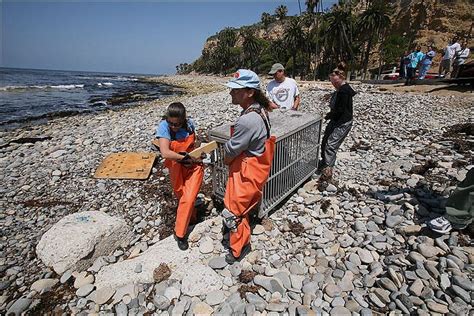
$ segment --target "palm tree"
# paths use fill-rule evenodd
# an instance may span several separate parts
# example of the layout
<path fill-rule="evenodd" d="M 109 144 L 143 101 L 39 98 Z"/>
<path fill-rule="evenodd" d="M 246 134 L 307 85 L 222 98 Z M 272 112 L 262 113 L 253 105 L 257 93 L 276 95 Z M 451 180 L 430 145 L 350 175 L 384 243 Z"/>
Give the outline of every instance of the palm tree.
<path fill-rule="evenodd" d="M 313 52 L 314 47 L 314 52 L 315 60 L 314 59 L 315 72 L 318 67 L 319 53 L 319 30 L 318 9 L 320 5 L 322 8 L 322 0 L 306 0 L 307 12 L 309 15 L 313 17 L 313 21 L 314 25 L 308 35 L 309 39 L 310 47 L 310 52 Z M 314 74 L 314 79 L 316 79 L 316 72 Z M 308 69 L 311 68 L 309 64 Z"/>
<path fill-rule="evenodd" d="M 332 61 L 343 60 L 348 61 L 353 59 L 354 55 L 352 47 L 353 41 L 352 39 L 353 35 L 353 29 L 354 19 L 352 15 L 350 6 L 340 5 L 335 5 L 329 13 L 325 15 L 326 25 L 323 35 L 325 49 L 333 56 Z"/>
<path fill-rule="evenodd" d="M 227 27 L 218 34 L 218 38 L 219 42 L 223 44 L 228 47 L 233 47 L 235 44 L 237 40 L 237 35 L 236 30 L 230 27 Z"/>
<path fill-rule="evenodd" d="M 237 40 L 237 34 L 235 29 L 228 27 L 221 31 L 217 36 L 218 40 L 217 47 L 213 51 L 210 57 L 210 65 L 214 72 L 225 73 L 225 71 L 231 67 L 233 63 L 231 59 L 232 57 L 232 49 L 235 45 Z"/>
<path fill-rule="evenodd" d="M 263 12 L 261 16 L 261 21 L 265 28 L 267 28 L 273 21 L 274 23 L 274 17 L 270 14 L 266 12 Z"/>
<path fill-rule="evenodd" d="M 273 63 L 278 62 L 285 64 L 286 61 L 289 57 L 289 52 L 287 49 L 283 39 L 276 39 L 272 41 L 271 41 L 269 46 L 267 48 L 267 52 L 271 55 Z"/>
<path fill-rule="evenodd" d="M 275 15 L 279 18 L 277 19 L 282 20 L 287 17 L 286 16 L 288 12 L 288 8 L 284 5 L 279 5 L 275 10 Z"/>
<path fill-rule="evenodd" d="M 362 35 L 362 38 L 366 38 L 366 43 L 365 54 L 363 62 L 363 74 L 365 79 L 367 71 L 369 58 L 372 47 L 383 39 L 383 35 L 385 31 L 391 24 L 388 8 L 385 3 L 385 1 L 379 0 L 371 2 L 367 10 L 364 11 L 360 16 L 357 23 L 357 27 Z"/>
<path fill-rule="evenodd" d="M 314 14 L 315 12 L 315 8 L 317 12 L 317 8 L 320 1 L 318 0 L 306 0 L 306 5 L 307 9 L 305 10 L 310 14 Z"/>
<path fill-rule="evenodd" d="M 297 54 L 302 48 L 304 44 L 304 40 L 305 38 L 303 28 L 300 19 L 296 17 L 290 20 L 290 22 L 287 26 L 285 32 L 284 40 L 287 48 L 291 51 L 291 54 L 293 59 L 293 63 L 292 76 L 295 77 L 296 70 L 297 66 L 297 59 L 296 61 Z"/>
<path fill-rule="evenodd" d="M 254 31 L 250 28 L 246 28 L 242 31 L 243 43 L 244 54 L 247 55 L 250 61 L 250 69 L 255 70 L 255 72 L 258 72 L 256 65 L 258 65 L 258 57 L 260 54 L 261 48 L 261 44 L 257 37 L 255 36 Z"/>

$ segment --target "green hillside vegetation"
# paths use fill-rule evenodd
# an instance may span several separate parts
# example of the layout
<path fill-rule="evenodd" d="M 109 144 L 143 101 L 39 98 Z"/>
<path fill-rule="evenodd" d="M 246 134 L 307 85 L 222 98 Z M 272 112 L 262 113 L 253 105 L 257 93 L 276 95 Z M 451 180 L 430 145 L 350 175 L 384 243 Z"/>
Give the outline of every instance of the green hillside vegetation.
<path fill-rule="evenodd" d="M 409 1 L 411 6 L 403 5 L 403 1 L 383 1 L 379 0 L 365 1 L 341 1 L 328 10 L 322 11 L 322 1 L 308 0 L 305 4 L 305 11 L 296 16 L 287 16 L 288 9 L 283 5 L 278 6 L 272 14 L 265 12 L 261 14 L 261 21 L 255 24 L 238 28 L 226 28 L 207 40 L 201 55 L 193 64 L 181 64 L 176 67 L 178 75 L 193 72 L 215 74 L 229 74 L 240 68 L 247 68 L 259 73 L 267 73 L 273 63 L 280 62 L 285 66 L 289 74 L 305 79 L 325 79 L 340 60 L 347 63 L 352 74 L 365 78 L 397 65 L 402 53 L 418 44 L 435 44 L 434 37 L 427 36 L 422 31 L 428 29 L 428 33 L 434 30 L 432 24 L 438 23 L 440 29 L 448 27 L 440 20 L 438 7 L 445 2 L 465 4 L 465 1 L 431 0 L 432 6 L 431 11 L 426 11 L 430 4 L 417 3 L 420 1 Z M 445 35 L 438 40 L 444 45 L 450 35 Z M 464 12 L 462 19 L 471 19 L 473 14 Z M 471 35 L 459 34 L 465 37 Z M 467 8 L 473 7 L 468 4 Z"/>

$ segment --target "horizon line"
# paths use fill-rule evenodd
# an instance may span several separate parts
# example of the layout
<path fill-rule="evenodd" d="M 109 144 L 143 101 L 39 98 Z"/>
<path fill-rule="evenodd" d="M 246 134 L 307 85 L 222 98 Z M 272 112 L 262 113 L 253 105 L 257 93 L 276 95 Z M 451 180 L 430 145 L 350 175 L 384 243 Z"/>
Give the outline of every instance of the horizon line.
<path fill-rule="evenodd" d="M 99 73 L 120 74 L 134 75 L 155 76 L 162 76 L 171 75 L 169 74 L 159 74 L 147 73 L 149 74 L 143 73 L 122 72 L 101 71 L 91 70 L 81 70 L 61 69 L 37 68 L 17 67 L 1 66 L 0 65 L 0 69 L 9 69 L 26 70 L 30 70 L 51 71 L 55 71 L 60 72 L 58 71 L 76 72 L 80 72 Z"/>

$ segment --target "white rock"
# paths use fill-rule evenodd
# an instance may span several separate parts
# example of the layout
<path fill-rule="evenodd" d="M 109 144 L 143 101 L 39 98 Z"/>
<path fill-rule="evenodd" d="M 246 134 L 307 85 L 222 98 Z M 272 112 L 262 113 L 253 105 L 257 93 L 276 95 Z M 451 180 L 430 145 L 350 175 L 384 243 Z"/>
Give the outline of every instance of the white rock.
<path fill-rule="evenodd" d="M 102 267 L 95 277 L 95 284 L 98 288 L 107 287 L 117 288 L 127 284 L 150 283 L 154 283 L 153 274 L 154 269 L 158 267 L 160 263 L 166 263 L 170 268 L 172 272 L 170 279 L 176 279 L 181 280 L 188 273 L 192 273 L 189 267 L 190 263 L 194 262 L 198 262 L 201 255 L 197 247 L 192 247 L 186 251 L 180 251 L 172 235 L 158 242 L 149 248 L 143 253 L 132 259 L 122 261 Z M 210 219 L 195 226 L 194 230 L 199 230 L 203 227 L 207 227 L 214 219 Z M 142 273 L 135 273 L 134 269 L 139 262 L 142 266 Z M 220 219 L 216 224 L 222 225 Z"/>
<path fill-rule="evenodd" d="M 205 238 L 207 239 L 204 239 L 200 242 L 199 249 L 201 253 L 206 254 L 213 252 L 214 248 L 213 242 L 211 239 Z"/>
<path fill-rule="evenodd" d="M 115 290 L 109 287 L 105 287 L 97 290 L 94 293 L 93 300 L 96 304 L 100 305 L 104 304 L 115 294 Z"/>
<path fill-rule="evenodd" d="M 39 293 L 48 291 L 58 283 L 58 280 L 56 279 L 42 279 L 34 282 L 31 286 L 31 290 L 33 290 Z"/>
<path fill-rule="evenodd" d="M 265 229 L 262 225 L 256 225 L 253 230 L 252 233 L 254 235 L 259 235 L 263 233 L 264 233 Z"/>
<path fill-rule="evenodd" d="M 194 307 L 192 311 L 193 313 L 193 315 L 205 316 L 212 315 L 214 311 L 213 308 L 204 302 L 198 302 Z"/>
<path fill-rule="evenodd" d="M 72 214 L 65 217 L 49 229 L 42 237 L 37 246 L 36 251 L 38 256 L 43 262 L 46 265 L 53 268 L 56 273 L 61 274 L 65 271 L 72 268 L 79 270 L 83 270 L 89 267 L 96 258 L 102 255 L 107 255 L 113 252 L 119 246 L 128 242 L 129 230 L 125 221 L 108 215 L 106 213 L 97 211 L 91 211 Z"/>
<path fill-rule="evenodd" d="M 91 293 L 94 288 L 94 285 L 92 284 L 87 284 L 83 286 L 76 291 L 76 295 L 80 297 L 84 297 Z"/>
<path fill-rule="evenodd" d="M 92 284 L 94 281 L 94 277 L 92 274 L 88 275 L 87 276 L 87 272 L 83 272 L 78 275 L 77 276 L 74 283 L 74 287 L 77 289 L 87 284 Z"/>
<path fill-rule="evenodd" d="M 176 300 L 180 298 L 181 293 L 180 289 L 179 289 L 175 287 L 169 287 L 165 289 L 164 296 L 171 302 L 176 299 Z"/>
<path fill-rule="evenodd" d="M 221 304 L 225 299 L 225 296 L 223 291 L 221 290 L 214 290 L 216 291 L 209 292 L 206 297 L 206 302 L 210 305 L 212 306 Z"/>
<path fill-rule="evenodd" d="M 212 291 L 221 289 L 223 284 L 222 276 L 220 276 L 211 268 L 202 264 L 195 263 L 188 267 L 188 271 L 184 276 L 182 282 L 182 287 L 181 289 L 184 294 L 190 296 L 194 296 L 205 295 Z"/>

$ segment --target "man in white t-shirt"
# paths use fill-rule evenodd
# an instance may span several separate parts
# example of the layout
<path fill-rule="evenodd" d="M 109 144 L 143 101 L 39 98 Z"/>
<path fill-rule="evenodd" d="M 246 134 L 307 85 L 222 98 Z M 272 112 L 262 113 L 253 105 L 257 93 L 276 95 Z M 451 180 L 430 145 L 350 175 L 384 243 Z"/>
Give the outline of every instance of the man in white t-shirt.
<path fill-rule="evenodd" d="M 273 76 L 274 80 L 270 81 L 267 86 L 267 93 L 269 98 L 272 103 L 272 107 L 277 108 L 290 109 L 294 110 L 298 110 L 300 104 L 300 100 L 299 91 L 295 80 L 291 78 L 286 78 L 283 65 L 279 63 L 275 63 L 272 67 L 269 74 Z"/>
<path fill-rule="evenodd" d="M 444 55 L 443 54 L 442 60 L 439 67 L 439 75 L 445 75 L 446 78 L 449 74 L 450 74 L 452 66 L 453 59 L 455 56 L 456 52 L 460 50 L 461 48 L 460 43 L 459 45 L 458 40 L 456 36 L 455 38 L 453 38 L 452 44 L 448 44 L 444 49 L 443 51 Z"/>
<path fill-rule="evenodd" d="M 469 56 L 470 52 L 470 50 L 467 45 L 467 41 L 464 41 L 460 49 L 461 50 L 456 51 L 454 58 L 453 65 L 452 79 L 453 78 L 457 78 L 459 73 L 460 67 L 460 66 L 464 64 Z"/>

